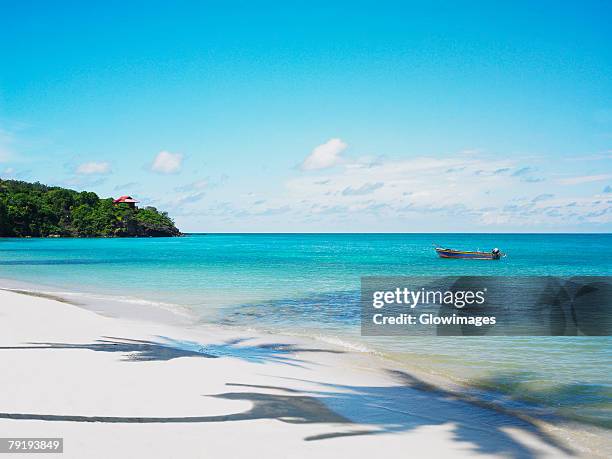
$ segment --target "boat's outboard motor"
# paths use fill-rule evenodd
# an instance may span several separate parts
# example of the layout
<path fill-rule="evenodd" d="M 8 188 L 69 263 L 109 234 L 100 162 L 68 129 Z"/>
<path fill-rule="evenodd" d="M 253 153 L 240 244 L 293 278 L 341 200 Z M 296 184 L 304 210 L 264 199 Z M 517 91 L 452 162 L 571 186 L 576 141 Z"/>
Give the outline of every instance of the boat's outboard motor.
<path fill-rule="evenodd" d="M 499 249 L 498 248 L 494 248 L 492 251 L 493 260 L 494 259 L 500 259 L 501 255 L 501 253 Z"/>

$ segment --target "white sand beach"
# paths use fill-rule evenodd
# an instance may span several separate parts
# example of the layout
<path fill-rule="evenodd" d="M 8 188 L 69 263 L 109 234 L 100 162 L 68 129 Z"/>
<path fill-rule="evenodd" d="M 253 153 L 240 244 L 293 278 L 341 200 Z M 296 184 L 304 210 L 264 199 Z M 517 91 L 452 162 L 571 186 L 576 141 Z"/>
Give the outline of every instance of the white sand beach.
<path fill-rule="evenodd" d="M 289 337 L 258 334 L 204 325 L 165 325 L 159 322 L 105 316 L 58 300 L 2 290 L 0 294 L 0 425 L 1 437 L 64 437 L 64 452 L 61 457 L 79 458 L 140 457 L 154 458 L 279 457 L 480 457 L 593 457 L 593 452 L 565 438 L 554 426 L 498 411 L 449 391 L 432 386 L 415 375 L 393 370 L 386 362 L 371 355 Z"/>

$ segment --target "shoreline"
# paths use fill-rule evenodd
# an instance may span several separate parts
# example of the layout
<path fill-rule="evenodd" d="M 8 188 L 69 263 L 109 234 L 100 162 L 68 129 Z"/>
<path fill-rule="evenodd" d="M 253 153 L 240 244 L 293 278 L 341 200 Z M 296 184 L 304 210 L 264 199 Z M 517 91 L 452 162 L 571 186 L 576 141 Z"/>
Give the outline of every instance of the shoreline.
<path fill-rule="evenodd" d="M 101 361 L 111 366 L 116 377 L 123 378 L 132 372 L 125 363 L 159 366 L 160 362 L 187 361 L 184 378 L 191 379 L 199 372 L 194 368 L 223 361 L 223 370 L 214 376 L 224 383 L 210 388 L 209 392 L 235 386 L 259 391 L 250 402 L 252 407 L 270 392 L 284 394 L 283 403 L 294 403 L 286 397 L 309 397 L 309 402 L 316 403 L 316 420 L 308 419 L 293 422 L 277 418 L 290 426 L 313 424 L 320 428 L 336 425 L 351 426 L 351 431 L 329 437 L 325 433 L 313 434 L 317 439 L 332 443 L 346 436 L 357 437 L 355 454 L 363 458 L 362 443 L 377 443 L 372 434 L 388 436 L 399 442 L 407 435 L 414 442 L 414 429 L 422 423 L 422 427 L 435 430 L 439 435 L 457 430 L 450 426 L 458 422 L 460 429 L 489 429 L 492 422 L 498 445 L 490 445 L 492 456 L 512 454 L 507 442 L 527 452 L 534 441 L 538 450 L 550 452 L 554 456 L 575 454 L 593 456 L 593 452 L 578 444 L 567 445 L 566 433 L 561 426 L 518 413 L 463 393 L 436 385 L 418 375 L 399 370 L 400 366 L 382 357 L 367 353 L 354 352 L 316 340 L 251 331 L 207 324 L 180 322 L 169 324 L 157 317 L 144 318 L 102 315 L 97 311 L 56 298 L 12 292 L 3 288 L 0 294 L 4 308 L 0 310 L 3 328 L 1 356 L 11 355 L 12 363 L 19 365 L 25 342 L 63 343 L 60 354 L 65 354 L 61 365 L 74 364 L 72 355 L 79 354 L 79 362 Z M 238 413 L 197 415 L 187 410 L 187 415 L 176 416 L 142 413 L 143 406 L 135 403 L 115 407 L 117 411 L 105 413 L 104 404 L 68 414 L 62 403 L 43 413 L 48 404 L 30 406 L 40 412 L 27 412 L 15 404 L 13 413 L 3 408 L 0 423 L 46 424 L 51 423 L 135 424 L 192 423 L 207 422 L 224 424 Z M 26 319 L 44 312 L 49 324 L 57 328 L 52 340 L 45 337 L 51 330 L 31 329 Z M 455 456 L 464 445 L 447 439 L 441 442 L 441 456 Z M 57 322 L 57 314 L 78 324 L 79 333 Z M 462 425 L 461 418 L 473 419 L 476 412 L 488 420 L 484 423 L 476 417 L 476 425 Z M 30 344 L 27 355 L 57 349 L 52 345 L 42 349 Z M 162 380 L 168 382 L 174 379 L 173 373 L 158 367 Z M 272 380 L 261 381 L 263 367 L 274 370 Z M 24 318 L 24 311 L 15 312 L 10 306 L 17 303 L 31 311 Z M 517 440 L 499 432 L 516 429 Z M 296 442 L 292 452 L 300 456 L 300 443 Z M 107 327 L 122 330 L 112 334 L 101 330 Z M 355 433 L 352 426 L 358 426 L 370 433 Z M 408 394 L 424 402 L 419 404 L 405 398 Z M 462 452 L 468 457 L 480 455 L 468 449 Z M 122 336 L 110 343 L 104 336 Z M 157 400 L 167 410 L 169 401 Z M 423 410 L 429 404 L 434 404 L 440 413 L 430 408 Z M 11 391 L 8 379 L 1 385 Z M 84 330 L 89 338 L 84 344 L 82 336 Z M 373 398 L 378 408 L 368 407 Z M 397 412 L 396 406 L 411 405 Z M 329 417 L 319 420 L 322 411 Z M 141 356 L 150 354 L 152 358 L 143 360 Z M 419 422 L 411 419 L 416 412 Z M 256 422 L 273 422 L 267 418 Z M 300 441 L 310 442 L 308 435 Z M 233 400 L 242 399 L 239 392 Z M 74 370 L 65 369 L 72 377 Z M 355 397 L 347 395 L 355 392 L 360 395 Z M 453 416 L 443 412 L 450 409 Z M 204 405 L 204 413 L 211 407 Z M 232 379 L 243 379 L 235 384 Z"/>
<path fill-rule="evenodd" d="M 318 330 L 312 328 L 274 330 L 267 326 L 261 327 L 256 324 L 249 325 L 227 322 L 218 323 L 211 321 L 212 317 L 199 317 L 190 308 L 174 303 L 168 303 L 132 296 L 80 291 L 55 285 L 43 284 L 35 284 L 31 282 L 0 277 L 0 291 L 10 291 L 27 295 L 46 298 L 73 305 L 109 318 L 123 319 L 191 329 L 210 328 L 233 331 L 240 333 L 255 333 L 261 336 L 282 336 L 294 339 L 342 349 L 346 351 L 366 354 L 388 366 L 414 373 L 420 378 L 432 384 L 451 391 L 463 391 L 474 389 L 479 392 L 484 390 L 489 396 L 494 395 L 504 396 L 505 394 L 486 389 L 473 387 L 453 375 L 419 367 L 406 361 L 407 355 L 396 350 L 385 349 L 374 343 L 365 343 L 356 339 L 354 335 L 346 332 L 339 335 L 336 328 L 332 334 L 325 334 L 325 330 Z M 523 409 L 534 408 L 536 412 L 547 409 L 545 405 L 532 404 L 527 401 L 513 400 L 512 405 L 524 404 Z M 569 423 L 581 421 L 559 417 Z"/>
<path fill-rule="evenodd" d="M 53 285 L 41 284 L 35 284 L 31 282 L 5 278 L 0 278 L 0 291 L 9 291 L 26 295 L 45 298 L 65 303 L 88 310 L 106 317 L 175 325 L 191 325 L 196 322 L 196 318 L 188 309 L 175 304 L 167 304 L 130 296 L 119 297 L 90 292 L 82 292 Z"/>

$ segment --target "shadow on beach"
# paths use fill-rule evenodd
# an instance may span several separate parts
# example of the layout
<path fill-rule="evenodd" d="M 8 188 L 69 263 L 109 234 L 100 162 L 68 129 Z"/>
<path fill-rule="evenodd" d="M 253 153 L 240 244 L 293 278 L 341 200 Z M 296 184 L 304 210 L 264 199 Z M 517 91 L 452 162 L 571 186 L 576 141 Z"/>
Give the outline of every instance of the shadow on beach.
<path fill-rule="evenodd" d="M 217 358 L 222 357 L 231 357 L 254 363 L 265 363 L 270 362 L 293 366 L 300 366 L 307 361 L 295 357 L 295 353 L 330 353 L 339 354 L 345 351 L 314 348 L 306 348 L 288 344 L 277 343 L 253 345 L 245 345 L 252 338 L 244 338 L 229 340 L 220 344 L 204 344 L 186 340 L 178 340 L 163 336 L 158 336 L 158 341 L 140 340 L 106 336 L 91 343 L 64 343 L 32 342 L 22 346 L 0 347 L 0 350 L 23 350 L 46 349 L 56 350 L 75 349 L 82 349 L 100 352 L 125 353 L 123 360 L 136 362 L 143 361 L 167 361 L 183 357 Z"/>
<path fill-rule="evenodd" d="M 507 432 L 508 427 L 528 433 L 564 454 L 573 456 L 573 451 L 545 432 L 540 425 L 539 419 L 517 415 L 465 395 L 439 388 L 405 372 L 388 371 L 396 384 L 383 386 L 365 386 L 330 384 L 316 381 L 285 378 L 280 379 L 291 383 L 315 385 L 319 390 L 304 390 L 293 387 L 236 383 L 226 383 L 234 390 L 205 396 L 219 399 L 251 402 L 251 408 L 246 411 L 210 416 L 160 417 L 88 416 L 62 414 L 0 413 L 0 419 L 70 422 L 131 423 L 217 423 L 268 419 L 290 424 L 308 424 L 329 426 L 329 432 L 306 436 L 303 441 L 323 441 L 341 437 L 405 433 L 422 427 L 449 425 L 455 442 L 472 445 L 475 452 L 485 454 L 498 454 L 517 459 L 538 457 L 538 451 L 523 444 Z M 181 357 L 222 358 L 233 357 L 256 363 L 269 362 L 297 366 L 304 362 L 293 355 L 302 352 L 341 352 L 322 349 L 302 348 L 288 344 L 245 345 L 244 338 L 213 345 L 177 340 L 160 336 L 158 341 L 151 341 L 106 337 L 89 344 L 45 343 L 31 343 L 27 346 L 5 347 L 0 349 L 84 349 L 100 352 L 120 352 L 126 354 L 125 361 L 165 361 Z"/>

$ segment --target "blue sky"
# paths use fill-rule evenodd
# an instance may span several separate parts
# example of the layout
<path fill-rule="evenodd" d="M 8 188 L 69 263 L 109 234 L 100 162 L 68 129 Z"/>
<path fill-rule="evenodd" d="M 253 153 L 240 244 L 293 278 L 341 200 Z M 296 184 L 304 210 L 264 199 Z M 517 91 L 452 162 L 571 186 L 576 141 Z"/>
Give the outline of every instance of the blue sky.
<path fill-rule="evenodd" d="M 124 2 L 0 2 L 0 176 L 92 190 L 103 196 L 132 195 L 169 212 L 184 231 L 608 231 L 612 230 L 612 8 L 607 2 L 560 4 L 553 2 L 514 2 L 502 6 L 486 2 L 329 2 Z"/>

